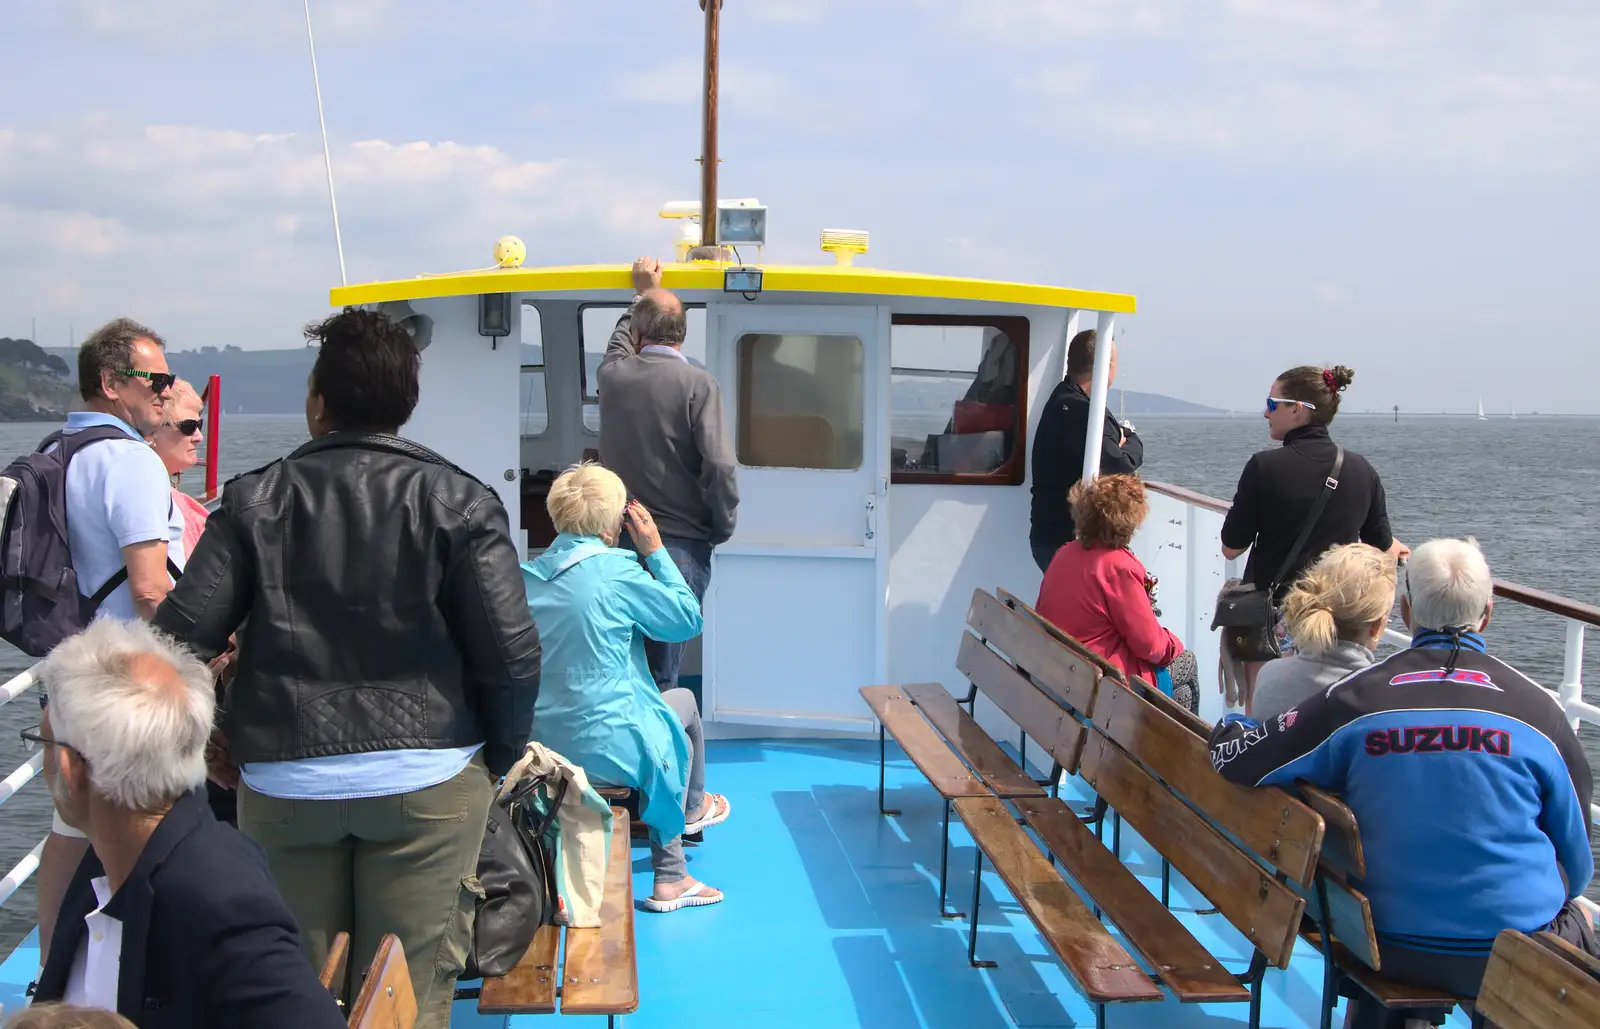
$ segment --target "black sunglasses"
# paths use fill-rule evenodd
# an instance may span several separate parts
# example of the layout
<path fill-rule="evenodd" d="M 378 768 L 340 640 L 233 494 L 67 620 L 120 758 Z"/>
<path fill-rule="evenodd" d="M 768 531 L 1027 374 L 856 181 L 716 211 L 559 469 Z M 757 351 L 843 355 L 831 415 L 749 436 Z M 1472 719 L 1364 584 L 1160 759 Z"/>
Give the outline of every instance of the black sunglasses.
<path fill-rule="evenodd" d="M 78 754 L 81 759 L 84 755 L 82 751 L 70 744 L 58 740 L 43 736 L 41 730 L 43 724 L 36 724 L 30 727 L 20 730 L 19 735 L 31 752 L 37 746 L 52 745 L 61 747 Z"/>
<path fill-rule="evenodd" d="M 154 372 L 131 369 L 122 369 L 117 373 L 128 376 L 142 378 L 148 381 L 153 392 L 157 394 L 164 393 L 173 386 L 177 378 L 176 374 L 169 372 Z"/>
<path fill-rule="evenodd" d="M 189 436 L 193 435 L 200 430 L 202 423 L 200 419 L 188 419 L 177 422 L 168 422 L 167 425 L 174 429 L 184 436 Z"/>

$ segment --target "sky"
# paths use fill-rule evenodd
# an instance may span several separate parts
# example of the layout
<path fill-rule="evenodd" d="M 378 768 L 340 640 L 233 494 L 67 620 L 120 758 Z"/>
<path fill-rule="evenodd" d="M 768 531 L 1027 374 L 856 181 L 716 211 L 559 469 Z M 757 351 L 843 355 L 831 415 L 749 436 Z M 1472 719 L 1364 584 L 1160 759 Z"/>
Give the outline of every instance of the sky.
<path fill-rule="evenodd" d="M 767 261 L 822 261 L 817 235 L 824 226 L 870 230 L 872 266 L 1136 293 L 1140 313 L 1123 320 L 1120 385 L 1223 407 L 1254 409 L 1276 372 L 1298 363 L 1343 363 L 1357 370 L 1344 410 L 1508 408 L 1600 414 L 1600 204 L 1600 3 L 1577 0 L 725 0 L 720 195 L 758 198 L 771 209 Z M 300 0 L 0 0 L 0 317 L 0 335 L 37 334 L 49 346 L 124 313 L 152 324 L 175 348 L 299 346 L 299 326 L 323 313 L 338 273 Z M 533 265 L 615 260 L 669 251 L 677 226 L 654 216 L 663 201 L 698 197 L 701 15 L 694 0 L 310 0 L 350 281 L 485 266 L 498 235 L 521 235 Z"/>

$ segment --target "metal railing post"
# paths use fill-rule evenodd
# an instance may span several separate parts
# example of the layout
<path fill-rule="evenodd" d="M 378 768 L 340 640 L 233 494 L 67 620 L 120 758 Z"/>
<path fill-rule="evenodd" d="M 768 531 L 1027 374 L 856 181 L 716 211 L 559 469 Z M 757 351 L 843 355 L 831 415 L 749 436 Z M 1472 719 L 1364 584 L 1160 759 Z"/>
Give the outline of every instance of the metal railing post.
<path fill-rule="evenodd" d="M 1559 687 L 1559 696 L 1563 709 L 1568 715 L 1574 731 L 1579 730 L 1580 718 L 1573 705 L 1583 703 L 1582 678 L 1583 650 L 1585 624 L 1574 619 L 1566 619 L 1566 627 L 1562 678 Z"/>

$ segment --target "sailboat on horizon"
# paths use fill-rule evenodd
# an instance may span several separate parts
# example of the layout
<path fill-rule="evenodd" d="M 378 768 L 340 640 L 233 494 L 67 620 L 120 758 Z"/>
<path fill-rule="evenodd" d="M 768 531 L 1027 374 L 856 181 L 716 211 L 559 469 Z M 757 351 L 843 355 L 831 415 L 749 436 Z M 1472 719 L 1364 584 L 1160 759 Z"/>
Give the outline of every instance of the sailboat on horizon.
<path fill-rule="evenodd" d="M 1484 408 L 1481 395 L 1478 400 L 1478 404 L 1477 419 L 1481 421 L 1488 420 Z"/>

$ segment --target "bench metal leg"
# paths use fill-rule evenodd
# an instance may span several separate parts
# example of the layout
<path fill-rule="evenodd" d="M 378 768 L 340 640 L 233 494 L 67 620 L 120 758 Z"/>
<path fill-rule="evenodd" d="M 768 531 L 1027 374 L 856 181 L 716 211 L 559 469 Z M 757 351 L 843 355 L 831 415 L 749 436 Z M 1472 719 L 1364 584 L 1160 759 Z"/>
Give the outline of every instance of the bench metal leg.
<path fill-rule="evenodd" d="M 878 804 L 881 814 L 887 816 L 901 814 L 900 809 L 888 809 L 884 807 L 885 793 L 886 755 L 886 736 L 884 727 L 880 721 L 878 732 L 880 744 L 880 770 L 878 788 Z"/>
<path fill-rule="evenodd" d="M 1333 952 L 1330 933 L 1331 915 L 1325 878 L 1319 873 L 1315 880 L 1315 897 L 1318 908 L 1318 917 L 1324 961 L 1323 993 L 1320 1020 L 1320 1029 L 1331 1029 L 1334 1008 L 1337 1003 L 1338 971 Z"/>
<path fill-rule="evenodd" d="M 997 962 L 986 960 L 981 961 L 975 957 L 977 925 L 979 909 L 983 860 L 983 850 L 975 844 L 976 857 L 974 869 L 972 903 L 969 918 L 969 944 L 968 948 L 969 964 L 974 968 L 997 968 Z"/>
<path fill-rule="evenodd" d="M 1113 810 L 1112 815 L 1112 830 L 1113 836 L 1112 849 L 1113 855 L 1119 859 L 1121 858 L 1120 849 L 1121 827 L 1122 821 L 1119 813 Z"/>
<path fill-rule="evenodd" d="M 1248 1029 L 1260 1029 L 1263 981 L 1267 963 L 1265 955 L 1258 948 L 1253 955 L 1249 969 L 1239 980 L 1248 987 L 1250 994 Z"/>
<path fill-rule="evenodd" d="M 948 860 L 951 802 L 949 798 L 945 798 L 943 804 L 944 812 L 941 839 L 939 907 L 941 916 L 946 919 L 957 919 L 963 917 L 962 913 L 949 911 L 946 902 L 948 879 Z"/>
<path fill-rule="evenodd" d="M 1096 1029 L 1105 1029 L 1106 1019 L 1106 1005 L 1103 1003 L 1097 1003 L 1095 1007 Z"/>
<path fill-rule="evenodd" d="M 1161 876 L 1161 901 L 1164 907 L 1170 908 L 1170 889 L 1171 869 L 1170 862 L 1163 857 Z M 1329 1029 L 1326 1025 L 1321 1029 Z"/>

